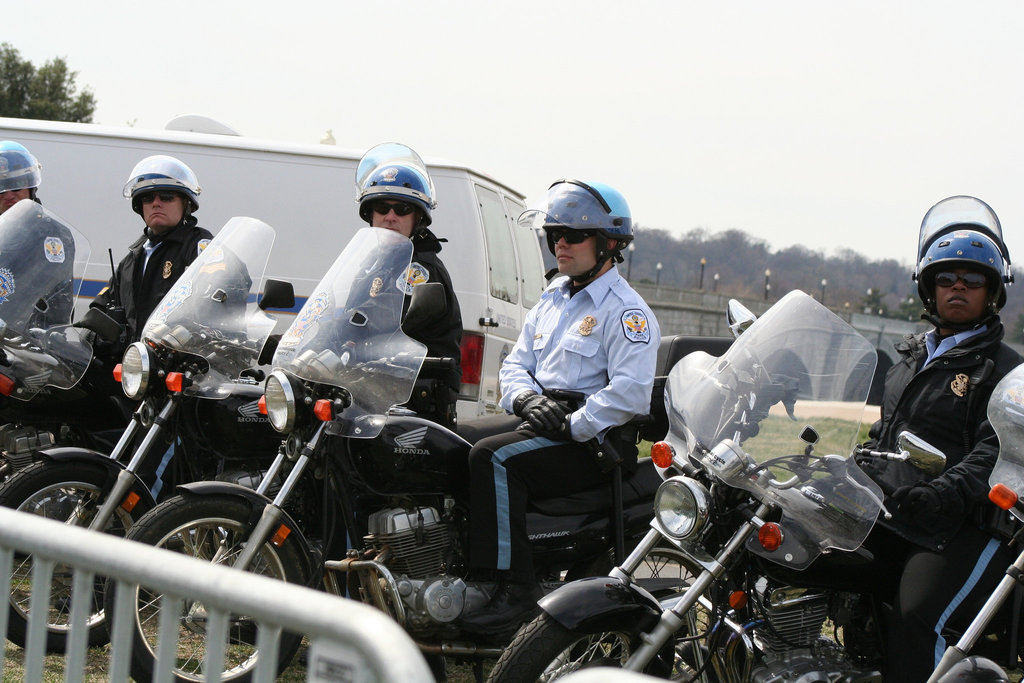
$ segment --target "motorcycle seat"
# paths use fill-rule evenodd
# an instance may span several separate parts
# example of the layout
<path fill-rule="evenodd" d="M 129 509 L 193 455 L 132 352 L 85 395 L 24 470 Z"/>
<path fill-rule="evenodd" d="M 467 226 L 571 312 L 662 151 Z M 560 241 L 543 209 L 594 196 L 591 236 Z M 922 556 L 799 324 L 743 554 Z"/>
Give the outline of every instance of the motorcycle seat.
<path fill-rule="evenodd" d="M 572 494 L 546 499 L 531 500 L 529 504 L 530 510 L 549 516 L 565 516 L 607 512 L 612 503 L 611 483 L 594 488 Z M 643 461 L 634 473 L 623 477 L 622 490 L 624 508 L 645 501 L 653 502 L 654 494 L 662 480 L 656 469 Z"/>

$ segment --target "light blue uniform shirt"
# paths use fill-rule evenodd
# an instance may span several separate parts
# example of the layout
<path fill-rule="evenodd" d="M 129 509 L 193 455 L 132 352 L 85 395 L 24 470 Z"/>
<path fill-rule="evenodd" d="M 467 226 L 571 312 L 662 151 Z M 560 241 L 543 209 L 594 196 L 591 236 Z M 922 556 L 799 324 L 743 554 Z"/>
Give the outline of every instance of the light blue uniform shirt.
<path fill-rule="evenodd" d="M 528 389 L 542 394 L 542 388 L 581 391 L 586 397 L 585 405 L 571 415 L 570 423 L 573 440 L 586 441 L 638 415 L 648 414 L 660 340 L 660 329 L 653 312 L 613 267 L 570 299 L 568 277 L 560 277 L 550 284 L 535 307 L 529 312 L 516 345 L 503 363 L 499 376 L 502 393 L 500 406 L 511 413 L 514 398 Z"/>
<path fill-rule="evenodd" d="M 934 359 L 940 356 L 949 350 L 958 346 L 967 340 L 984 332 L 988 329 L 986 325 L 981 327 L 957 333 L 940 340 L 935 330 L 928 331 L 925 336 L 925 341 L 928 354 L 923 367 L 927 367 Z"/>

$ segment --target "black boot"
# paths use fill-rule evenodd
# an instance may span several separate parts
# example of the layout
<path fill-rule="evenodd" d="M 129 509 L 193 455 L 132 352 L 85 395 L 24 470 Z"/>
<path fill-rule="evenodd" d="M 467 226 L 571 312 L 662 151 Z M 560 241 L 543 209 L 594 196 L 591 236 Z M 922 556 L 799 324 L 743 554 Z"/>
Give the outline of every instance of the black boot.
<path fill-rule="evenodd" d="M 462 617 L 461 624 L 464 630 L 469 633 L 494 636 L 503 635 L 511 636 L 521 624 L 533 618 L 538 611 L 536 602 L 544 595 L 541 587 L 535 582 L 521 582 L 506 579 L 500 582 L 490 600 L 483 608 Z"/>

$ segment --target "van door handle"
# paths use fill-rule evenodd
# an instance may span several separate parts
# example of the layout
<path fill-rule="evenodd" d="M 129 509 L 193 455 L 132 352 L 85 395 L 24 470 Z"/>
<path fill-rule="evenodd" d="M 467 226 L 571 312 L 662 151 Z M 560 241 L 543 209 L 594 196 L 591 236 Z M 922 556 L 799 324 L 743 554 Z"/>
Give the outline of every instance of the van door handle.
<path fill-rule="evenodd" d="M 492 318 L 488 317 L 480 317 L 479 320 L 479 325 L 486 327 L 499 327 L 499 323 Z"/>

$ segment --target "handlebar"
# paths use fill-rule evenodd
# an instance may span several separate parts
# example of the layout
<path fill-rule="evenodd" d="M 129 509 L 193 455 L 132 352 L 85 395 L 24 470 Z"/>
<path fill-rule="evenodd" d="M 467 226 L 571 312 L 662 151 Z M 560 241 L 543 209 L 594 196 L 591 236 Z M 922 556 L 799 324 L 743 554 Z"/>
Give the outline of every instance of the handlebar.
<path fill-rule="evenodd" d="M 457 364 L 456 359 L 449 357 L 425 357 L 421 368 L 426 369 L 451 370 L 456 368 Z"/>

